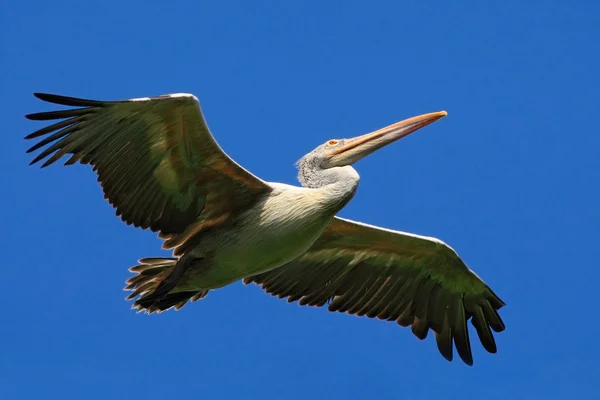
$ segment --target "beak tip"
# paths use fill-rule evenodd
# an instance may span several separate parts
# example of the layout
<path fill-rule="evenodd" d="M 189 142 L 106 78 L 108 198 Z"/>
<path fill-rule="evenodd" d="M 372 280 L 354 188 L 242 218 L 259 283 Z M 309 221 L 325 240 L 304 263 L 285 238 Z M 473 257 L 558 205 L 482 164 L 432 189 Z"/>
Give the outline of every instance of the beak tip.
<path fill-rule="evenodd" d="M 443 110 L 438 113 L 441 115 L 439 116 L 444 117 L 448 115 L 447 111 Z"/>

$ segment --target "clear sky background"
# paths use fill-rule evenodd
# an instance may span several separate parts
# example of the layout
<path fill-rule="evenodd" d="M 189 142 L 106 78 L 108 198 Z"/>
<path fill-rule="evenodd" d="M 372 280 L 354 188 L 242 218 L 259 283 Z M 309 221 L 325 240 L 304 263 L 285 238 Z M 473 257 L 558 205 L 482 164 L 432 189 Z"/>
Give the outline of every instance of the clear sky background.
<path fill-rule="evenodd" d="M 1 165 L 2 248 L 0 339 L 0 398 L 8 399 L 58 398 L 65 399 L 246 399 L 349 399 L 512 398 L 591 398 L 600 392 L 598 282 L 600 278 L 600 189 L 600 134 L 598 127 L 600 52 L 600 2 L 594 1 L 377 1 L 60 1 L 4 1 L 0 12 L 3 139 Z M 486 354 L 472 332 L 475 366 L 467 367 L 458 360 L 449 363 L 439 355 L 432 334 L 423 343 L 398 325 L 302 307 L 265 295 L 258 287 L 233 284 L 178 312 L 149 316 L 133 313 L 122 289 L 128 268 L 141 256 L 167 256 L 155 234 L 130 228 L 115 217 L 89 167 L 29 168 L 24 136 L 43 125 L 23 119 L 24 114 L 51 109 L 30 95 L 35 91 L 109 100 L 182 92 L 198 95 L 212 133 L 230 156 L 263 179 L 297 185 L 294 161 L 328 139 L 355 136 L 420 113 L 448 110 L 446 118 L 356 164 L 362 179 L 356 196 L 340 215 L 372 224 L 438 237 L 450 244 L 508 305 L 500 311 L 508 329 L 497 336 L 498 354 Z"/>

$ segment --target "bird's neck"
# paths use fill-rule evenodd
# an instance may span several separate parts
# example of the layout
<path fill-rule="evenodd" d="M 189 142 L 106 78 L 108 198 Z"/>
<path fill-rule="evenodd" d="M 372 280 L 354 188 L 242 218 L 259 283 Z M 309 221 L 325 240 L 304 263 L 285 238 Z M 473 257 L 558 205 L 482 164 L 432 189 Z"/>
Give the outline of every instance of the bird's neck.
<path fill-rule="evenodd" d="M 337 212 L 342 208 L 351 200 L 355 193 L 359 183 L 360 178 L 357 172 L 350 166 L 337 167 L 315 171 L 309 175 L 305 175 L 301 182 L 303 186 L 310 188 L 319 192 L 323 195 L 323 199 L 327 201 L 327 206 L 333 208 Z"/>

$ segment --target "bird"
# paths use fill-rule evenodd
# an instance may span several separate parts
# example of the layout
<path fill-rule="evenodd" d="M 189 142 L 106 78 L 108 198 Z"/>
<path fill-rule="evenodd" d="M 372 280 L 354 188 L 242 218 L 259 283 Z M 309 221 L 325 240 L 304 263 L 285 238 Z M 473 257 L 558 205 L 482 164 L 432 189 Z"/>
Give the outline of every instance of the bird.
<path fill-rule="evenodd" d="M 66 156 L 65 166 L 77 163 L 92 166 L 105 197 L 125 224 L 155 232 L 163 241 L 163 249 L 172 250 L 172 257 L 148 257 L 139 259 L 125 287 L 135 310 L 151 314 L 181 308 L 188 303 L 204 299 L 210 292 L 239 281 L 260 286 L 266 293 L 302 306 L 326 307 L 330 311 L 395 322 L 402 327 L 410 327 L 415 337 L 423 341 L 432 330 L 440 354 L 449 361 L 453 360 L 454 348 L 465 365 L 474 365 L 467 321 L 471 321 L 482 345 L 490 354 L 498 352 L 493 332 L 501 332 L 506 328 L 498 312 L 505 304 L 463 261 L 451 247 L 439 239 L 374 226 L 335 216 L 355 195 L 360 179 L 352 165 L 364 157 L 446 116 L 445 111 L 423 114 L 350 139 L 330 139 L 297 161 L 299 186 L 264 181 L 239 165 L 221 149 L 209 129 L 196 96 L 184 93 L 110 101 L 93 100 L 34 92 L 35 97 L 45 102 L 68 107 L 25 115 L 29 120 L 54 122 L 24 137 L 38 140 L 26 153 L 42 149 L 29 164 L 45 160 L 42 169 Z"/>

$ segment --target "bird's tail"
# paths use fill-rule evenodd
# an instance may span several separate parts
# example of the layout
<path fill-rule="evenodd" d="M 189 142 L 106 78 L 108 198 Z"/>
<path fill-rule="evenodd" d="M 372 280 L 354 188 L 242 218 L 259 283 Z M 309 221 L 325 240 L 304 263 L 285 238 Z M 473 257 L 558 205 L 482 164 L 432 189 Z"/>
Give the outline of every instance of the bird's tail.
<path fill-rule="evenodd" d="M 145 258 L 138 260 L 139 264 L 130 268 L 130 271 L 137 274 L 126 281 L 125 291 L 133 291 L 126 299 L 131 300 L 139 296 L 134 302 L 133 307 L 140 312 L 146 311 L 149 315 L 154 312 L 161 312 L 174 307 L 176 311 L 181 308 L 189 301 L 196 301 L 204 297 L 208 294 L 208 290 L 192 291 L 169 293 L 175 286 L 175 283 L 170 283 L 168 279 L 175 270 L 178 260 L 177 258 Z"/>

